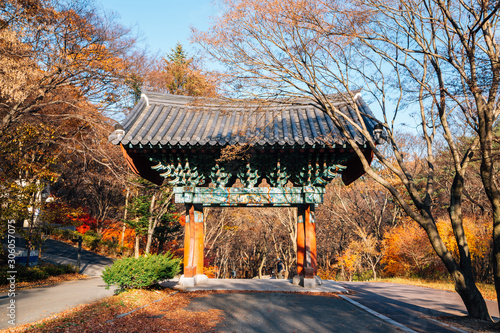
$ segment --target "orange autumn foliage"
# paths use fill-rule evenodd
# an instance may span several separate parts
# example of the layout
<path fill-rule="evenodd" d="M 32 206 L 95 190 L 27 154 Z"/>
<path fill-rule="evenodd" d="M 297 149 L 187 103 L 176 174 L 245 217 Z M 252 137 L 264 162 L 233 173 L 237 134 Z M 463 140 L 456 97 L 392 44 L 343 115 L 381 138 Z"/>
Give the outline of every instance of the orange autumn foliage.
<path fill-rule="evenodd" d="M 407 218 L 401 225 L 386 232 L 384 236 L 383 249 L 384 256 L 381 262 L 384 266 L 384 272 L 390 276 L 407 276 L 424 274 L 438 271 L 442 273 L 444 269 L 438 258 L 433 252 L 432 248 L 424 230 L 415 222 Z"/>
<path fill-rule="evenodd" d="M 360 266 L 360 258 L 359 254 L 352 250 L 353 249 L 348 248 L 340 255 L 336 257 L 337 261 L 337 265 L 342 271 L 349 281 L 351 281 L 353 274 L 357 272 Z"/>
<path fill-rule="evenodd" d="M 185 226 L 186 222 L 186 218 L 185 215 L 179 214 L 178 213 L 178 217 L 179 223 L 182 225 L 180 226 Z"/>
<path fill-rule="evenodd" d="M 110 224 L 103 232 L 102 237 L 102 241 L 110 241 L 115 242 L 119 244 L 121 240 L 123 226 L 122 222 L 115 222 Z M 134 229 L 130 228 L 125 228 L 124 246 L 132 249 L 134 247 L 135 237 L 135 233 Z"/>
<path fill-rule="evenodd" d="M 413 275 L 422 276 L 429 276 L 444 275 L 447 271 L 433 250 L 425 232 L 418 224 L 408 218 L 401 225 L 386 232 L 384 236 L 383 247 L 382 251 L 384 255 L 382 262 L 384 266 L 384 272 L 390 276 L 409 276 Z M 490 240 L 491 230 L 491 226 L 485 218 L 479 219 L 473 216 L 464 216 L 463 221 L 464 229 L 468 244 L 473 266 L 477 274 L 481 275 L 481 270 L 488 270 L 491 247 Z M 445 244 L 451 253 L 458 258 L 458 249 L 451 224 L 449 220 L 445 218 L 440 218 L 436 223 L 439 233 Z"/>
<path fill-rule="evenodd" d="M 81 226 L 76 227 L 76 231 L 82 234 L 84 234 L 92 228 L 90 226 L 86 224 L 82 224 Z"/>

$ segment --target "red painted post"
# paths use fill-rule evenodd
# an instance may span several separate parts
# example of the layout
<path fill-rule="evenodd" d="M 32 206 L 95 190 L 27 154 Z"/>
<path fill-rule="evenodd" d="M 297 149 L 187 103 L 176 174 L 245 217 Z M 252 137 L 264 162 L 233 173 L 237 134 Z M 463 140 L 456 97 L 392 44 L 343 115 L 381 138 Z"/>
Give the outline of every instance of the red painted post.
<path fill-rule="evenodd" d="M 305 243 L 306 239 L 305 238 L 305 227 L 304 220 L 305 210 L 303 206 L 299 206 L 297 209 L 297 275 L 304 275 L 304 265 L 306 244 Z"/>
<path fill-rule="evenodd" d="M 305 276 L 307 278 L 314 278 L 317 272 L 317 257 L 316 234 L 316 228 L 314 210 L 314 205 L 307 205 L 305 212 L 305 223 L 304 230 L 305 228 L 306 248 L 306 256 L 305 263 L 306 261 Z"/>
<path fill-rule="evenodd" d="M 186 222 L 185 226 L 184 253 L 184 276 L 188 278 L 194 277 L 196 275 L 195 246 L 195 234 L 194 211 L 194 205 L 190 204 L 186 206 Z"/>
<path fill-rule="evenodd" d="M 195 205 L 194 207 L 195 241 L 196 246 L 195 255 L 195 260 L 194 262 L 196 266 L 195 274 L 203 274 L 204 266 L 204 226 L 203 206 L 199 205 Z"/>

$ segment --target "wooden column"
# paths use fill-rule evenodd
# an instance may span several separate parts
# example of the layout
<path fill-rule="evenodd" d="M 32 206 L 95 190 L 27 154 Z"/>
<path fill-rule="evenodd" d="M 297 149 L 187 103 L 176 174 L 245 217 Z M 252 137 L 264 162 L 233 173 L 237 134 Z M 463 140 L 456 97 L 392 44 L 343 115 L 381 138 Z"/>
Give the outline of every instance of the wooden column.
<path fill-rule="evenodd" d="M 316 228 L 314 210 L 314 205 L 310 204 L 298 207 L 297 242 L 297 267 L 298 275 L 304 276 L 306 278 L 313 278 L 317 273 L 317 258 L 316 235 Z"/>
<path fill-rule="evenodd" d="M 306 247 L 305 240 L 306 242 L 305 235 L 304 221 L 305 211 L 304 206 L 299 206 L 297 210 L 297 268 L 297 275 L 304 275 L 305 248 Z"/>
<path fill-rule="evenodd" d="M 189 272 L 189 276 L 188 275 L 188 269 L 190 262 L 190 230 L 190 226 L 191 224 L 189 223 L 190 219 L 189 212 L 190 208 L 189 205 L 186 205 L 185 221 L 184 230 L 184 256 L 183 260 L 184 264 L 184 276 L 186 277 L 193 277 L 193 276 L 192 272 Z"/>
<path fill-rule="evenodd" d="M 188 204 L 186 207 L 186 222 L 185 227 L 184 250 L 184 275 L 187 279 L 203 273 L 204 259 L 204 242 L 203 244 L 204 236 L 203 211 L 203 206 Z"/>
<path fill-rule="evenodd" d="M 194 205 L 195 238 L 195 244 L 196 248 L 195 255 L 196 275 L 204 274 L 204 224 L 203 205 Z"/>

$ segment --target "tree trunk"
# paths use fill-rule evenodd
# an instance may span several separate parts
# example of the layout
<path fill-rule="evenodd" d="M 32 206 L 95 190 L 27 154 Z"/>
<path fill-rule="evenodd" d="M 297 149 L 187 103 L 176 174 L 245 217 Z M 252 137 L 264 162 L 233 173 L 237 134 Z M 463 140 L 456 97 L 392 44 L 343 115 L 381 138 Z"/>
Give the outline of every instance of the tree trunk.
<path fill-rule="evenodd" d="M 259 276 L 259 279 L 262 279 L 262 269 L 266 260 L 266 255 L 264 255 L 261 262 L 259 266 L 258 272 Z"/>
<path fill-rule="evenodd" d="M 470 315 L 474 318 L 491 321 L 491 317 L 490 317 L 483 298 L 472 279 L 466 278 L 451 254 L 447 249 L 443 241 L 440 237 L 434 222 L 427 220 L 422 225 L 427 233 L 429 239 L 433 248 L 444 264 L 454 281 L 455 289 L 462 299 Z"/>
<path fill-rule="evenodd" d="M 493 146 L 494 138 L 493 126 L 495 122 L 495 107 L 484 103 L 483 95 L 478 93 L 475 97 L 477 109 L 478 121 L 479 124 L 478 129 L 481 153 L 481 158 L 480 173 L 482 182 L 489 201 L 492 207 L 493 217 L 493 247 L 492 251 L 493 267 L 493 272 L 496 294 L 500 296 L 500 190 L 497 185 L 494 164 Z M 498 64 L 495 64 L 496 76 L 496 87 L 492 87 L 491 91 L 497 92 L 498 88 L 498 74 L 500 71 Z M 500 301 L 498 305 L 500 307 Z"/>
<path fill-rule="evenodd" d="M 138 259 L 140 255 L 139 248 L 139 246 L 140 236 L 136 234 L 135 239 L 135 243 L 134 250 L 135 258 Z"/>
<path fill-rule="evenodd" d="M 481 176 L 484 188 L 492 208 L 493 216 L 493 251 L 492 255 L 493 265 L 493 272 L 496 294 L 500 296 L 500 191 L 496 185 L 493 164 L 493 160 L 490 152 L 492 146 L 490 141 L 490 149 L 483 149 L 483 159 L 480 168 Z M 500 302 L 498 305 L 500 311 Z"/>
<path fill-rule="evenodd" d="M 457 292 L 461 297 L 470 315 L 475 318 L 491 321 L 492 320 L 490 316 L 485 302 L 483 297 L 476 286 L 469 249 L 463 226 L 462 210 L 461 209 L 464 180 L 463 176 L 456 172 L 451 188 L 450 199 L 450 206 L 448 210 L 459 252 L 459 271 L 452 275 L 455 282 L 455 288 Z"/>
<path fill-rule="evenodd" d="M 150 215 L 148 221 L 148 228 L 147 241 L 145 250 L 145 254 L 149 254 L 150 252 L 154 230 L 154 224 L 155 219 L 153 215 L 154 209 L 155 207 L 156 193 L 151 197 L 150 212 L 149 210 Z"/>
<path fill-rule="evenodd" d="M 124 213 L 122 230 L 121 239 L 121 244 L 120 242 L 122 249 L 124 246 L 124 241 L 126 229 L 126 222 L 128 210 L 128 203 L 130 191 L 129 187 L 127 187 L 127 191 L 125 201 L 125 208 Z"/>

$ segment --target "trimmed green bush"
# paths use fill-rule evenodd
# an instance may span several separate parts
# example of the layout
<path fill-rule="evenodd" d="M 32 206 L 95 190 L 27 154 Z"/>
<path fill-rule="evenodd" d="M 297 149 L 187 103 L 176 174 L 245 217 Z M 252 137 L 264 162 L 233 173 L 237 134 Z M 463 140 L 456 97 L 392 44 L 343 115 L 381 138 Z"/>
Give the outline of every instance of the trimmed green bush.
<path fill-rule="evenodd" d="M 179 273 L 181 258 L 174 258 L 170 251 L 165 254 L 159 255 L 150 255 L 138 258 L 126 258 L 115 261 L 112 266 L 108 267 L 103 271 L 102 277 L 108 290 L 111 285 L 117 285 L 120 291 L 127 289 L 139 289 L 151 287 L 158 283 L 159 281 L 172 278 Z"/>

